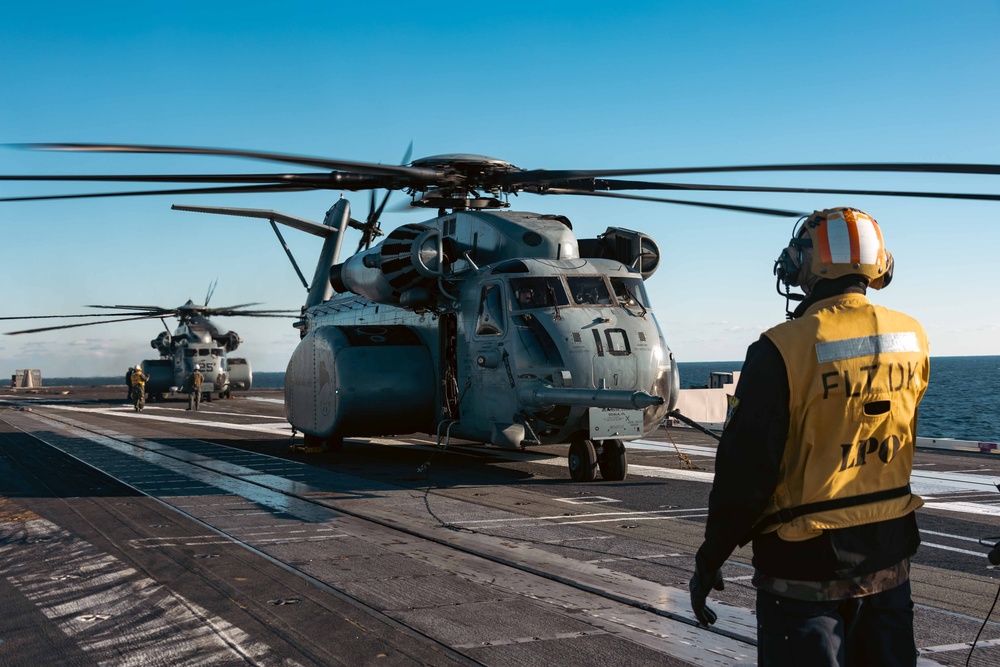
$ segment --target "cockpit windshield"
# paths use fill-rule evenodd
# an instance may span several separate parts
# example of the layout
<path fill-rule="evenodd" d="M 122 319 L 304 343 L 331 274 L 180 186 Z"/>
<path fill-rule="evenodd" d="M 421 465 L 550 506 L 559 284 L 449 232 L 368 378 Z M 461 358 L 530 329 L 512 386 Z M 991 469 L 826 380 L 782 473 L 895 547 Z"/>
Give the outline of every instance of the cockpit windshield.
<path fill-rule="evenodd" d="M 526 277 L 524 278 L 512 278 L 510 282 L 514 295 L 514 301 L 516 308 L 520 310 L 568 305 L 569 301 L 562 283 L 558 277 Z"/>
<path fill-rule="evenodd" d="M 640 306 L 645 309 L 649 307 L 648 297 L 645 291 L 642 279 L 637 277 L 617 277 L 610 277 L 611 284 L 618 302 L 623 306 L 635 308 Z"/>
<path fill-rule="evenodd" d="M 518 310 L 573 306 L 587 307 L 592 306 L 619 306 L 645 311 L 649 306 L 648 298 L 641 277 L 607 277 L 600 275 L 592 275 L 586 276 L 570 275 L 565 277 L 565 284 L 558 276 L 511 278 L 509 282 L 512 290 L 514 307 Z"/>
<path fill-rule="evenodd" d="M 567 283 L 575 305 L 609 305 L 613 303 L 607 284 L 602 276 L 567 276 Z"/>

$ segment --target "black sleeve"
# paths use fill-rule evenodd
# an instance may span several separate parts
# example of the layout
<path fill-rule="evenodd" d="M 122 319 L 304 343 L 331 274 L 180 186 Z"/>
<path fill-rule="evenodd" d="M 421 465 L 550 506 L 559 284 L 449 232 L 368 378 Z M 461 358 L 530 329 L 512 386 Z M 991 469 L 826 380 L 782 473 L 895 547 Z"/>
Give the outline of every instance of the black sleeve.
<path fill-rule="evenodd" d="M 789 389 L 784 361 L 772 341 L 763 336 L 750 347 L 734 394 L 739 402 L 729 417 L 718 447 L 714 481 L 709 501 L 709 512 L 704 541 L 697 558 L 712 570 L 720 567 L 760 517 L 776 487 L 788 431 L 789 415 Z"/>

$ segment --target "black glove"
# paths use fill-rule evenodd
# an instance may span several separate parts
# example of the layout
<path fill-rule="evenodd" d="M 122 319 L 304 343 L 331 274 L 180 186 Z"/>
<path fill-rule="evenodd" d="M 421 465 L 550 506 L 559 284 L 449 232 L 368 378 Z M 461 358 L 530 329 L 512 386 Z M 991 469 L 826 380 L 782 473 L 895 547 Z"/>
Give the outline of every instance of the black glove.
<path fill-rule="evenodd" d="M 711 588 L 720 591 L 724 590 L 724 584 L 721 569 L 712 570 L 696 559 L 696 565 L 694 574 L 689 584 L 691 606 L 699 623 L 707 626 L 715 623 L 718 615 L 706 605 L 707 598 Z"/>

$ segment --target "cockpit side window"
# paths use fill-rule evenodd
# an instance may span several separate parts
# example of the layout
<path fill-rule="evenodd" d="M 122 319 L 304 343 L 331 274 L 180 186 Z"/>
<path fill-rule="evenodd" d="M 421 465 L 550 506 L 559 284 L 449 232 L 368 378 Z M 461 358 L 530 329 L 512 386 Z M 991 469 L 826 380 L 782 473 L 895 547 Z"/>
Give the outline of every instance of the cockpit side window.
<path fill-rule="evenodd" d="M 489 284 L 482 287 L 476 330 L 476 336 L 502 336 L 504 332 L 504 315 L 501 285 L 497 284 Z"/>
<path fill-rule="evenodd" d="M 592 305 L 610 305 L 612 301 L 607 284 L 602 276 L 567 276 L 567 281 L 574 304 L 587 306 Z"/>
<path fill-rule="evenodd" d="M 565 306 L 569 303 L 564 287 L 558 277 L 527 277 L 510 279 L 511 286 L 514 296 L 514 304 L 517 309 L 521 310 L 550 307 L 554 305 Z"/>

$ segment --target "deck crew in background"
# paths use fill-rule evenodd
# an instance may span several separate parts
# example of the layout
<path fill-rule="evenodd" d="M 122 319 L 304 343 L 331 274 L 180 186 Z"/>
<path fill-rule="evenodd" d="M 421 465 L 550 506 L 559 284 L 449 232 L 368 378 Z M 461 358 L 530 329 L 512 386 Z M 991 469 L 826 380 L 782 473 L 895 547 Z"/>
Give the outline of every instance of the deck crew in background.
<path fill-rule="evenodd" d="M 767 331 L 749 347 L 718 449 L 704 542 L 698 552 L 690 587 L 692 608 L 701 624 L 715 623 L 716 615 L 705 603 L 710 589 L 723 590 L 722 565 L 736 547 L 752 540 L 760 665 L 916 665 L 908 562 L 920 543 L 914 511 L 923 503 L 909 488 L 917 426 L 917 409 L 930 377 L 928 343 L 922 326 L 910 316 L 869 303 L 865 290 L 884 288 L 892 279 L 893 263 L 875 219 L 856 209 L 836 208 L 817 212 L 805 218 L 775 264 L 780 294 L 801 302 L 786 322 Z M 792 286 L 800 286 L 805 295 L 791 294 Z"/>
<path fill-rule="evenodd" d="M 131 401 L 132 397 L 132 387 L 131 389 L 132 381 L 132 375 L 134 372 L 134 367 L 129 367 L 125 375 L 125 382 L 127 389 L 128 395 L 126 400 Z"/>
<path fill-rule="evenodd" d="M 133 367 L 126 376 L 130 389 L 129 401 L 135 401 L 137 398 L 137 394 L 142 394 L 145 390 L 145 383 L 150 377 L 144 373 L 140 363 Z"/>
<path fill-rule="evenodd" d="M 190 390 L 188 411 L 193 409 L 197 411 L 200 407 L 203 380 L 203 376 L 196 365 L 188 378 L 188 385 Z"/>

